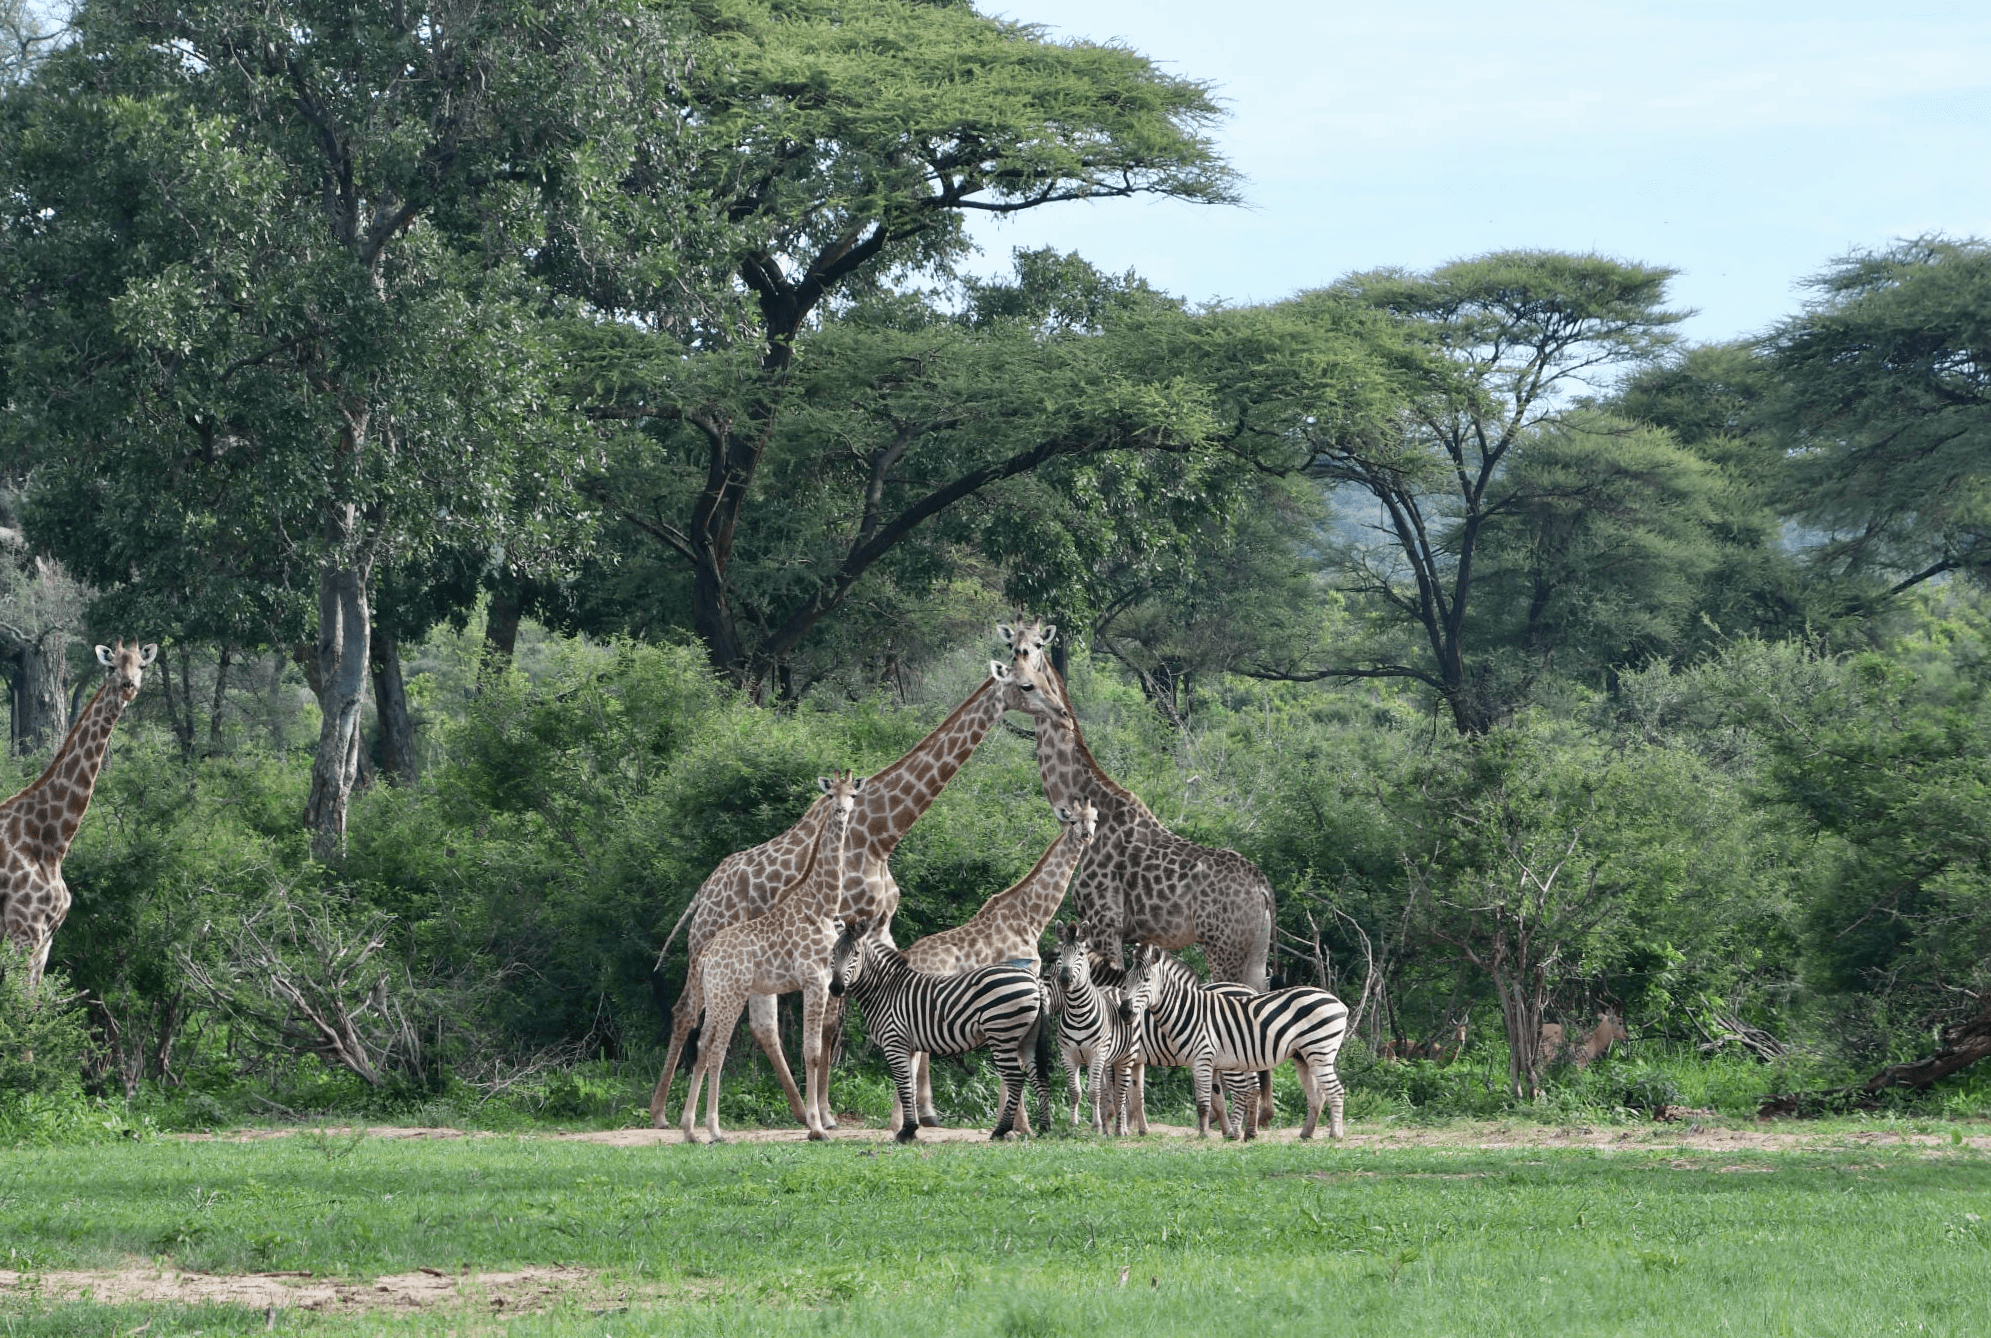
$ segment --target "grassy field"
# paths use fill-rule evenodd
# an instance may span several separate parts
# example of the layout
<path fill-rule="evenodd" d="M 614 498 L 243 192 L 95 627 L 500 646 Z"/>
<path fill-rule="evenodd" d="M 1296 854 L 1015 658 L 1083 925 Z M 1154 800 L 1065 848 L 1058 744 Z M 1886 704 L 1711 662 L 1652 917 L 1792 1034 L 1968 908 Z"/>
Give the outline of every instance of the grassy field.
<path fill-rule="evenodd" d="M 1052 1138 L 1024 1145 L 949 1144 L 902 1149 L 849 1136 L 832 1142 L 622 1146 L 516 1135 L 436 1140 L 321 1132 L 252 1141 L 151 1140 L 91 1148 L 0 1150 L 0 1266 L 17 1274 L 0 1298 L 0 1335 L 300 1331 L 572 1334 L 882 1332 L 999 1334 L 1251 1332 L 1255 1334 L 1983 1334 L 1991 1331 L 1991 1156 L 1969 1143 L 1914 1147 L 1850 1135 L 1784 1151 L 1660 1147 L 1655 1130 L 1603 1147 L 1482 1147 L 1479 1133 L 1397 1147 Z M 74 1300 L 79 1269 L 115 1297 L 114 1280 L 170 1278 L 174 1272 L 329 1274 L 345 1293 L 327 1306 Z M 376 1280 L 399 1276 L 466 1296 L 424 1309 L 391 1296 L 369 1309 Z M 557 1263 L 563 1271 L 506 1293 L 462 1277 Z"/>

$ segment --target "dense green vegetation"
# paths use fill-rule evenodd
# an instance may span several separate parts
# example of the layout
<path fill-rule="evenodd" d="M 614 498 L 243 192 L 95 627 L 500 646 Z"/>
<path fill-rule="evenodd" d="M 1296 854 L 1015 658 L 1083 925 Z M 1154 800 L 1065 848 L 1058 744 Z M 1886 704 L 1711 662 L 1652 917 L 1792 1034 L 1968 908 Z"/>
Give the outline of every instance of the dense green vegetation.
<path fill-rule="evenodd" d="M 1332 987 L 1360 1008 L 1349 1073 L 1371 1112 L 1634 1111 L 1838 1088 L 1991 1030 L 1983 437 L 1991 245 L 1928 237 L 1829 262 L 1803 308 L 1755 344 L 1683 348 L 1663 263 L 1525 250 L 1353 275 L 1263 306 L 1201 309 L 1068 253 L 1024 252 L 1003 280 L 962 279 L 965 216 L 1141 194 L 1227 202 L 1239 185 L 1210 144 L 1211 92 L 1121 47 L 1062 41 L 950 0 L 711 0 L 409 7 L 87 0 L 62 41 L 22 41 L 1 92 L 0 635 L 16 779 L 33 777 L 89 687 L 89 642 L 137 632 L 165 647 L 123 723 L 65 873 L 77 896 L 40 996 L 0 983 L 0 1128 L 34 1139 L 342 1108 L 500 1123 L 536 1112 L 627 1119 L 684 962 L 656 951 L 710 868 L 792 823 L 819 772 L 889 763 L 975 688 L 997 619 L 1022 602 L 1063 629 L 1054 649 L 1099 760 L 1181 834 L 1249 855 L 1279 891 L 1278 976 Z M 898 850 L 900 940 L 952 924 L 1031 865 L 1053 834 L 1026 741 L 999 729 Z M 1538 1042 L 1545 1022 L 1580 1032 L 1607 1011 L 1630 1023 L 1635 1051 L 1584 1072 Z M 1983 1084 L 1966 1070 L 1915 1091 L 1816 1098 L 1955 1114 L 1983 1110 Z M 772 1108 L 747 1072 L 727 1098 L 741 1119 Z M 1465 1049 L 1437 1062 L 1392 1057 L 1464 1031 Z M 846 1071 L 875 1095 L 874 1063 L 854 1033 Z"/>

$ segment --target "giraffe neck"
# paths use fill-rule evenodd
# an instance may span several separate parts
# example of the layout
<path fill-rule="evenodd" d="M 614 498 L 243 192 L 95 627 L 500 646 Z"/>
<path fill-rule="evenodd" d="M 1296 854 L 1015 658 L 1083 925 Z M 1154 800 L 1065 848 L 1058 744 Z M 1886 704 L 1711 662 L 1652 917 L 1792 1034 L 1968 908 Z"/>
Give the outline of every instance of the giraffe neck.
<path fill-rule="evenodd" d="M 848 857 L 847 840 L 851 815 L 833 807 L 824 824 L 810 868 L 783 899 L 783 903 L 797 918 L 830 919 L 838 916 L 844 901 L 845 864 Z"/>
<path fill-rule="evenodd" d="M 971 755 L 1005 709 L 1002 687 L 991 677 L 920 743 L 868 780 L 859 795 L 849 828 L 852 853 L 866 860 L 886 860 L 909 829 Z"/>
<path fill-rule="evenodd" d="M 1039 721 L 1036 732 L 1036 749 L 1044 792 L 1053 805 L 1072 806 L 1082 799 L 1091 801 L 1098 809 L 1096 844 L 1102 847 L 1120 845 L 1137 835 L 1168 831 L 1139 798 L 1112 779 L 1099 765 L 1086 746 L 1075 715 L 1068 715 L 1069 724 Z M 1057 690 L 1064 695 L 1061 680 Z"/>
<path fill-rule="evenodd" d="M 126 703 L 107 681 L 91 700 L 38 780 L 0 807 L 24 820 L 25 839 L 21 843 L 29 857 L 49 865 L 61 864 L 88 806 L 115 725 Z"/>
<path fill-rule="evenodd" d="M 992 919 L 1025 927 L 1035 925 L 1040 933 L 1062 905 L 1071 872 L 1085 847 L 1075 827 L 1067 827 L 1024 879 L 989 900 Z"/>

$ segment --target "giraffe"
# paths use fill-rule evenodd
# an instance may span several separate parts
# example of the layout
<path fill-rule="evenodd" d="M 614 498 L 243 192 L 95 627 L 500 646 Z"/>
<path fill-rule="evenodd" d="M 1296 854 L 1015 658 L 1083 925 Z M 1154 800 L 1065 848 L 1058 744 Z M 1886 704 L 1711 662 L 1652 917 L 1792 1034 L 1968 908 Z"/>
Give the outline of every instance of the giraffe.
<path fill-rule="evenodd" d="M 1094 839 L 1097 827 L 1097 809 L 1082 799 L 1075 807 L 1055 810 L 1063 830 L 1025 878 L 991 897 L 962 925 L 918 939 L 904 953 L 909 968 L 929 975 L 952 976 L 978 967 L 996 965 L 1026 966 L 1035 973 L 1040 969 L 1039 943 L 1044 932 L 1062 904 L 1073 868 Z M 917 1054 L 918 1123 L 938 1125 L 931 1089 L 930 1056 Z M 1023 1102 L 1019 1103 L 1019 1132 L 1030 1132 Z M 896 1111 L 892 1128 L 900 1124 Z"/>
<path fill-rule="evenodd" d="M 1065 709 L 1038 725 L 1036 748 L 1045 794 L 1055 807 L 1087 800 L 1096 805 L 1101 835 L 1072 883 L 1073 902 L 1090 941 L 1102 945 L 1137 941 L 1173 951 L 1194 943 L 1202 945 L 1215 982 L 1238 982 L 1262 993 L 1268 986 L 1267 967 L 1274 931 L 1276 904 L 1270 882 L 1252 862 L 1234 851 L 1203 846 L 1172 833 L 1140 799 L 1108 776 L 1088 750 L 1062 680 L 1042 653 L 1055 639 L 1056 627 L 1033 622 L 998 628 L 1019 663 L 1030 667 Z M 1261 1081 L 1261 1108 L 1270 1119 L 1270 1074 Z"/>
<path fill-rule="evenodd" d="M 1013 664 L 990 661 L 990 677 L 915 747 L 867 781 L 851 819 L 845 861 L 843 916 L 872 922 L 871 937 L 891 945 L 890 922 L 900 892 L 887 864 L 899 841 L 968 758 L 1006 709 L 1024 710 L 1040 723 L 1061 718 L 1066 708 L 1043 688 L 1046 672 L 1021 655 Z M 757 847 L 725 857 L 701 885 L 658 954 L 658 970 L 677 934 L 689 918 L 688 958 L 695 960 L 711 937 L 725 927 L 765 913 L 781 890 L 792 884 L 814 848 L 828 805 L 820 798 L 792 828 Z M 807 1123 L 803 1102 L 780 1046 L 774 997 L 754 994 L 748 1004 L 749 1023 L 789 1101 L 795 1120 Z M 692 1035 L 688 1055 L 696 1056 L 700 1033 L 685 1015 L 686 995 L 672 1009 L 672 1035 Z M 661 1106 L 653 1100 L 653 1123 L 662 1128 Z M 670 1077 L 668 1067 L 657 1088 L 660 1095 Z M 825 1111 L 826 1128 L 836 1127 Z"/>
<path fill-rule="evenodd" d="M 29 989 L 36 988 L 44 972 L 55 932 L 70 909 L 71 899 L 60 867 L 88 807 L 114 726 L 125 706 L 138 694 L 143 668 L 153 662 L 159 647 L 117 641 L 114 647 L 95 646 L 97 658 L 109 670 L 104 684 L 88 704 L 39 779 L 0 806 L 0 932 L 26 950 Z"/>
<path fill-rule="evenodd" d="M 711 1142 L 722 1142 L 718 1119 L 720 1081 L 729 1037 L 750 997 L 800 990 L 803 995 L 803 1060 L 807 1097 L 804 1120 L 811 1141 L 828 1137 L 822 1115 L 827 1109 L 826 1081 L 829 1056 L 824 1025 L 830 995 L 832 958 L 838 937 L 845 848 L 856 797 L 866 786 L 865 780 L 844 772 L 818 780 L 829 801 L 809 868 L 763 916 L 729 926 L 712 937 L 692 963 L 684 992 L 692 1022 L 703 1012 L 712 1026 L 712 1038 L 691 1069 L 681 1120 L 685 1142 L 695 1142 L 693 1127 L 701 1083 L 710 1075 L 705 1129 Z M 663 1118 L 676 1053 L 663 1072 L 653 1105 L 653 1123 Z M 683 1037 L 673 1036 L 674 1053 Z"/>

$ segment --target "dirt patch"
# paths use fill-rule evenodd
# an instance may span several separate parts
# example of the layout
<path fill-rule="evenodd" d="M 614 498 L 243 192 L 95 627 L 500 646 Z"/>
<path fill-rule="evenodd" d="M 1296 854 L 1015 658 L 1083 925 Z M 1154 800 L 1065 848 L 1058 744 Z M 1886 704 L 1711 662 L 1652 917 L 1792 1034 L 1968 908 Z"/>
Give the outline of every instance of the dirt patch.
<path fill-rule="evenodd" d="M 1679 1150 L 1745 1152 L 1828 1151 L 1881 1146 L 1931 1152 L 1972 1151 L 1991 1154 L 1991 1132 L 1972 1132 L 1959 1143 L 1949 1134 L 1870 1130 L 1820 1131 L 1802 1124 L 1700 1123 L 1592 1126 L 1557 1126 L 1463 1121 L 1439 1126 L 1354 1125 L 1341 1145 L 1360 1149 L 1435 1148 L 1490 1150 L 1587 1147 L 1602 1150 Z M 178 1136 L 198 1140 L 247 1141 L 301 1135 L 395 1139 L 436 1139 L 494 1137 L 499 1135 L 446 1128 L 379 1126 L 340 1126 L 249 1130 Z M 682 1143 L 679 1131 L 639 1128 L 523 1134 L 517 1136 L 633 1148 Z M 725 1130 L 729 1143 L 780 1143 L 807 1141 L 803 1128 L 742 1128 Z M 918 1143 L 991 1143 L 986 1126 L 921 1128 Z M 835 1142 L 890 1144 L 892 1133 L 883 1127 L 862 1127 L 849 1119 L 829 1136 Z M 1152 1124 L 1147 1139 L 1195 1139 L 1194 1127 Z M 1298 1123 L 1289 1123 L 1261 1132 L 1262 1141 L 1284 1143 L 1298 1139 Z M 1316 1145 L 1331 1146 L 1323 1131 L 1315 1139 Z"/>
<path fill-rule="evenodd" d="M 188 1141 L 216 1141 L 249 1142 L 296 1136 L 317 1136 L 333 1138 L 436 1139 L 488 1138 L 500 1136 L 489 1131 L 468 1131 L 447 1127 L 368 1126 L 339 1125 L 303 1126 L 176 1134 L 171 1136 Z"/>
<path fill-rule="evenodd" d="M 29 1297 L 53 1301 L 83 1300 L 103 1304 L 155 1302 L 188 1305 L 213 1302 L 259 1309 L 340 1312 L 367 1310 L 453 1308 L 512 1314 L 544 1308 L 560 1299 L 594 1291 L 594 1271 L 571 1267 L 533 1267 L 511 1272 L 449 1272 L 427 1269 L 360 1282 L 293 1273 L 222 1275 L 165 1271 L 149 1265 L 113 1270 L 22 1273 L 0 1269 L 0 1297 Z"/>

